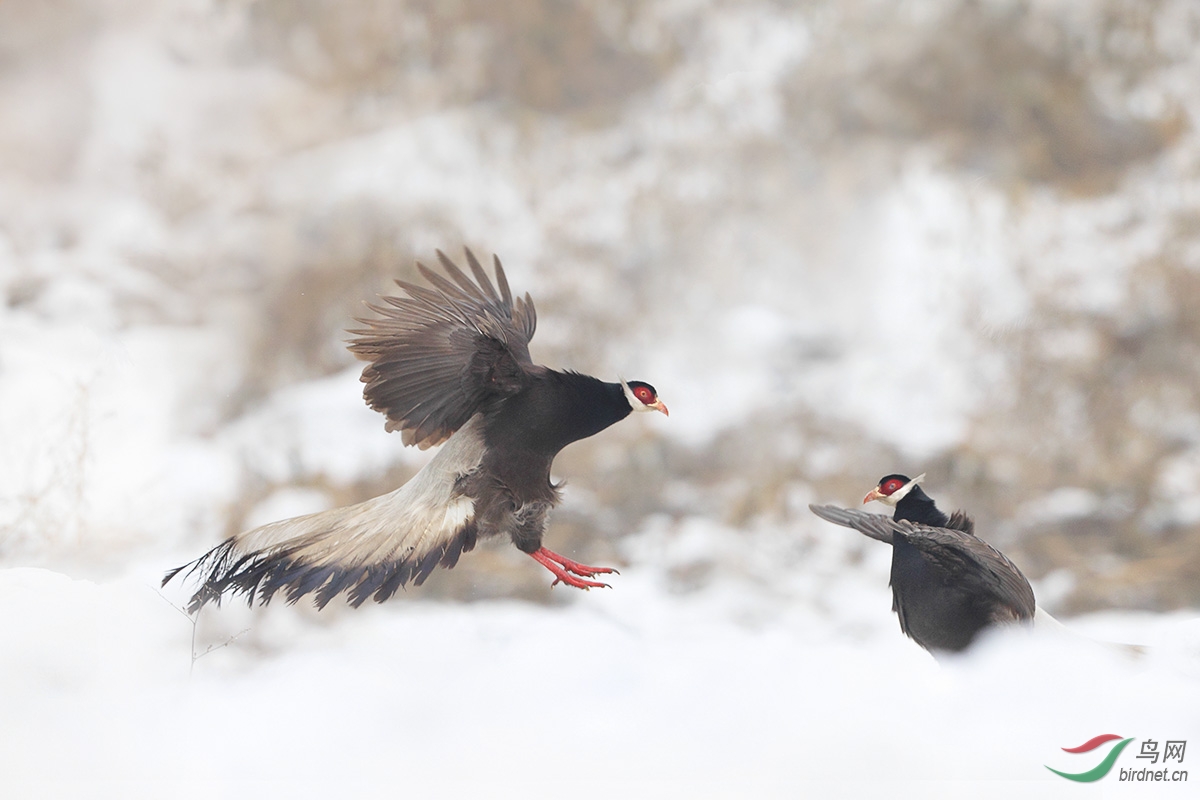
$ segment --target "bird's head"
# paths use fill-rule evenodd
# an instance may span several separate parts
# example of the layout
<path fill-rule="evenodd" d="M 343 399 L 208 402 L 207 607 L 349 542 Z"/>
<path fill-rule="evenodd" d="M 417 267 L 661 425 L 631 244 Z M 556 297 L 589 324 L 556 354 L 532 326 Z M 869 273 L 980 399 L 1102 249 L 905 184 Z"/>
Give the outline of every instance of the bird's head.
<path fill-rule="evenodd" d="M 660 400 L 654 387 L 647 383 L 635 380 L 626 382 L 622 379 L 621 384 L 626 398 L 633 411 L 659 411 L 665 415 L 670 416 L 666 405 Z"/>
<path fill-rule="evenodd" d="M 901 474 L 890 474 L 881 479 L 875 488 L 864 497 L 863 504 L 876 500 L 893 507 L 916 487 L 918 483 L 926 477 L 923 473 L 916 478 L 911 479 Z"/>

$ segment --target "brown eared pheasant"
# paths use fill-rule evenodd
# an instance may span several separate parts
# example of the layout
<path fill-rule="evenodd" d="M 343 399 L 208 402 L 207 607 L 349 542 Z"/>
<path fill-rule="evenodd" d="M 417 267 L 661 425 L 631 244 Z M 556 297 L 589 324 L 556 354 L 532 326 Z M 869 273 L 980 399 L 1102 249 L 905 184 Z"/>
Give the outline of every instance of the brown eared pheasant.
<path fill-rule="evenodd" d="M 549 475 L 555 455 L 568 444 L 592 436 L 636 411 L 669 412 L 651 385 L 638 381 L 607 382 L 575 372 L 554 370 L 532 363 L 528 347 L 536 326 L 536 313 L 529 295 L 514 299 L 499 259 L 494 257 L 495 286 L 469 249 L 465 254 L 474 281 L 438 250 L 444 275 L 417 264 L 428 286 L 396 281 L 408 296 L 387 296 L 368 306 L 375 316 L 361 320 L 349 350 L 368 363 L 363 372 L 365 402 L 385 415 L 387 431 L 400 431 L 405 444 L 426 448 L 441 444 L 437 455 L 408 482 L 392 492 L 358 504 L 276 522 L 231 537 L 196 560 L 167 573 L 164 584 L 183 571 L 199 576 L 200 587 L 190 599 L 189 613 L 232 593 L 265 603 L 281 591 L 289 603 L 311 594 L 318 608 L 344 592 L 350 605 L 387 600 L 410 581 L 419 586 L 438 565 L 449 569 L 482 538 L 504 536 L 554 575 L 554 582 L 584 589 L 608 585 L 592 579 L 616 570 L 580 564 L 541 546 L 548 515 L 561 498 Z"/>
<path fill-rule="evenodd" d="M 895 509 L 893 517 L 830 506 L 809 506 L 817 516 L 893 546 L 890 583 L 893 595 L 893 609 L 904 633 L 930 652 L 958 652 L 968 648 L 982 630 L 994 625 L 1032 621 L 1035 614 L 1035 597 L 1028 581 L 1011 560 L 974 534 L 974 522 L 960 510 L 947 516 L 918 485 L 925 475 L 912 479 L 898 473 L 883 477 L 862 502 L 879 501 Z"/>

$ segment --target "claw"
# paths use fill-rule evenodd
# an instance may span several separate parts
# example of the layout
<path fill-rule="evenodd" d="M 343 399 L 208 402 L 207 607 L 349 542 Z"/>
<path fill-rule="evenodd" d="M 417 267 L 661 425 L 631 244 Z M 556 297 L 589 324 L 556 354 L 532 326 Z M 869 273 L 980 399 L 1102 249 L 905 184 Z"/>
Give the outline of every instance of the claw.
<path fill-rule="evenodd" d="M 616 569 L 604 567 L 596 567 L 582 564 L 566 558 L 543 547 L 529 555 L 549 570 L 555 577 L 552 587 L 561 582 L 567 585 L 586 590 L 593 588 L 611 588 L 609 584 L 584 579 L 601 574 L 620 574 Z"/>

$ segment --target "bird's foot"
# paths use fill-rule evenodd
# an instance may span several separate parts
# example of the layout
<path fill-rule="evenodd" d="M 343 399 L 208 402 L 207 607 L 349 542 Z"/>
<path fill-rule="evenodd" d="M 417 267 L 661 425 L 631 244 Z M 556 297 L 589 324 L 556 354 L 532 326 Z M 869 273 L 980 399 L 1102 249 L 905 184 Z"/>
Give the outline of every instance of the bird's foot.
<path fill-rule="evenodd" d="M 542 547 L 529 555 L 555 575 L 555 580 L 552 587 L 561 582 L 567 585 L 586 590 L 593 587 L 598 588 L 611 588 L 608 584 L 596 581 L 586 580 L 597 575 L 608 573 L 619 574 L 617 570 L 612 568 L 583 565 Z"/>

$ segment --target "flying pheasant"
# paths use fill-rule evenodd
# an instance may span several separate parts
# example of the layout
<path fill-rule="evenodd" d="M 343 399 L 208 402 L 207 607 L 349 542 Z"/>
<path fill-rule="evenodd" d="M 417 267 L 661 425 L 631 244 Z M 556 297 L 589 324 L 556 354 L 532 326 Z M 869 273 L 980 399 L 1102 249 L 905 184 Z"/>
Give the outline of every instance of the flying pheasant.
<path fill-rule="evenodd" d="M 428 287 L 396 281 L 408 296 L 386 296 L 355 334 L 349 350 L 368 363 L 362 374 L 366 404 L 387 416 L 386 430 L 400 431 L 405 444 L 442 449 L 421 471 L 397 490 L 358 504 L 276 522 L 231 537 L 196 560 L 165 574 L 164 585 L 183 570 L 200 575 L 200 586 L 188 604 L 191 613 L 229 593 L 266 603 L 281 590 L 290 603 L 311 593 L 318 608 L 343 592 L 356 608 L 369 598 L 382 603 L 408 582 L 420 585 L 438 565 L 450 568 L 483 537 L 505 536 L 565 584 L 583 589 L 608 585 L 592 579 L 616 570 L 580 564 L 541 546 L 549 511 L 560 501 L 558 487 L 549 480 L 553 457 L 568 444 L 596 434 L 635 411 L 669 412 L 652 385 L 638 381 L 605 382 L 573 371 L 560 372 L 532 363 L 528 347 L 537 323 L 532 298 L 514 298 L 499 259 L 494 257 L 495 286 L 469 249 L 466 256 L 474 281 L 438 250 L 444 276 L 418 263 Z"/>

